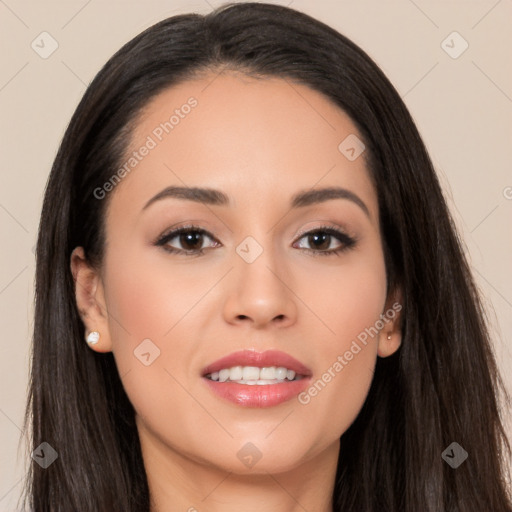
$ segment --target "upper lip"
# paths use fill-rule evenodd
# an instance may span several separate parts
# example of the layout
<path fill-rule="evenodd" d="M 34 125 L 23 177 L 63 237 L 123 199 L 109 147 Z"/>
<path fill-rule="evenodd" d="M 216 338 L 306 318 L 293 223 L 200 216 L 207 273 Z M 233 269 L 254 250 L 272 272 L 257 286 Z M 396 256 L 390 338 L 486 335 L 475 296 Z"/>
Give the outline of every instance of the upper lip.
<path fill-rule="evenodd" d="M 210 364 L 202 370 L 202 376 L 227 368 L 238 366 L 253 366 L 262 368 L 265 367 L 284 367 L 288 369 L 293 370 L 296 374 L 306 376 L 311 376 L 311 370 L 299 361 L 290 355 L 284 352 L 276 350 L 267 350 L 263 352 L 258 352 L 254 350 L 241 350 L 232 353 Z"/>

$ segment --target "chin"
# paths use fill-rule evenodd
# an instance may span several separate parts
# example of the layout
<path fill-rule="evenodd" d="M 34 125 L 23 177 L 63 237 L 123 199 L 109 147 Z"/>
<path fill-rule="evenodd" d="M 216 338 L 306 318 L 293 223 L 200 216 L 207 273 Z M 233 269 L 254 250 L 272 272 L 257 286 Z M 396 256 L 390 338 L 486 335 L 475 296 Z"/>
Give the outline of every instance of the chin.
<path fill-rule="evenodd" d="M 224 471 L 240 475 L 261 475 L 285 473 L 297 468 L 307 462 L 321 451 L 320 447 L 316 449 L 306 447 L 304 436 L 297 435 L 296 439 L 301 440 L 296 443 L 291 443 L 282 438 L 270 440 L 271 434 L 269 438 L 265 439 L 265 433 L 260 436 L 246 436 L 229 441 L 220 454 L 218 447 L 208 458 L 208 463 L 215 466 Z"/>

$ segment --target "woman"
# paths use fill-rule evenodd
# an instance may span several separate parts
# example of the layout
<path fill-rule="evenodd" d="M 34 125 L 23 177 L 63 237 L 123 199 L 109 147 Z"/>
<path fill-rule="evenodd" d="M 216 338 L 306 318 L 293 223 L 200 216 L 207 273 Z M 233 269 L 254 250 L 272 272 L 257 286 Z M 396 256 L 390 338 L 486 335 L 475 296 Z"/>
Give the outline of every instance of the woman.
<path fill-rule="evenodd" d="M 206 16 L 193 14 L 167 18 L 130 41 L 110 59 L 88 88 L 67 129 L 47 184 L 37 247 L 36 305 L 31 387 L 26 419 L 33 427 L 33 463 L 26 495 L 33 511 L 287 510 L 342 511 L 511 511 L 505 460 L 511 455 L 497 406 L 505 395 L 492 352 L 481 304 L 429 157 L 412 120 L 395 89 L 363 51 L 331 28 L 289 8 L 264 4 L 225 5 Z"/>

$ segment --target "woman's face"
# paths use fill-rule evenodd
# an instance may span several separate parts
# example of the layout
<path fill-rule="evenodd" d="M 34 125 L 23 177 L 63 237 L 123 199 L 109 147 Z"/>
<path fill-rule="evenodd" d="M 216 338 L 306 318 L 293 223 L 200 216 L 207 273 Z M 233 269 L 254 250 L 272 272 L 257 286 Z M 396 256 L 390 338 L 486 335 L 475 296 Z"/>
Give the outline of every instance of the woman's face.
<path fill-rule="evenodd" d="M 387 356 L 397 349 L 401 339 L 386 297 L 386 276 L 379 225 L 377 196 L 367 169 L 358 131 L 348 116 L 320 94 L 304 86 L 278 79 L 255 79 L 229 72 L 221 75 L 211 74 L 166 90 L 149 103 L 134 132 L 119 184 L 103 186 L 96 199 L 112 194 L 106 218 L 106 247 L 104 263 L 91 291 L 101 308 L 91 308 L 84 318 L 87 329 L 100 331 L 100 341 L 91 348 L 100 352 L 112 351 L 124 386 L 135 409 L 143 452 L 161 460 L 187 459 L 238 473 L 284 472 L 320 456 L 336 461 L 339 438 L 360 412 L 371 383 L 377 355 Z M 220 359 L 243 350 L 251 352 L 280 351 L 282 357 L 235 359 L 207 368 Z M 219 191 L 194 198 L 161 193 L 169 187 L 199 188 Z M 254 368 L 282 367 L 293 370 L 294 364 L 287 355 L 303 365 L 294 369 L 304 378 L 293 382 L 293 372 L 266 370 L 258 375 Z M 340 194 L 309 196 L 294 203 L 294 197 L 327 188 L 341 189 Z M 173 230 L 191 224 L 207 233 L 191 232 L 161 239 Z M 266 385 L 219 381 L 227 377 L 267 380 Z M 272 379 L 286 376 L 285 382 Z"/>

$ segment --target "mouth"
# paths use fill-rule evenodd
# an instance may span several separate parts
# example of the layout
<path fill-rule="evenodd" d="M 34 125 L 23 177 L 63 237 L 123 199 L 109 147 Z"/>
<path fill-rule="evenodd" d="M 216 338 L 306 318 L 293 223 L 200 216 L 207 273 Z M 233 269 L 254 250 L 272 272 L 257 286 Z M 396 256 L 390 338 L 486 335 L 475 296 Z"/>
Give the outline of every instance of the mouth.
<path fill-rule="evenodd" d="M 305 389 L 312 375 L 311 370 L 290 355 L 279 351 L 269 350 L 262 353 L 251 350 L 245 350 L 236 352 L 216 361 L 203 369 L 201 375 L 208 386 L 214 393 L 224 399 L 241 406 L 248 407 L 271 407 L 291 399 Z"/>
<path fill-rule="evenodd" d="M 234 366 L 230 368 L 224 368 L 219 371 L 212 372 L 205 375 L 206 378 L 217 382 L 234 382 L 239 384 L 254 385 L 270 385 L 288 381 L 295 381 L 303 379 L 305 375 L 297 374 L 294 370 L 284 367 L 277 367 L 273 366 L 269 367 L 245 366 Z"/>

